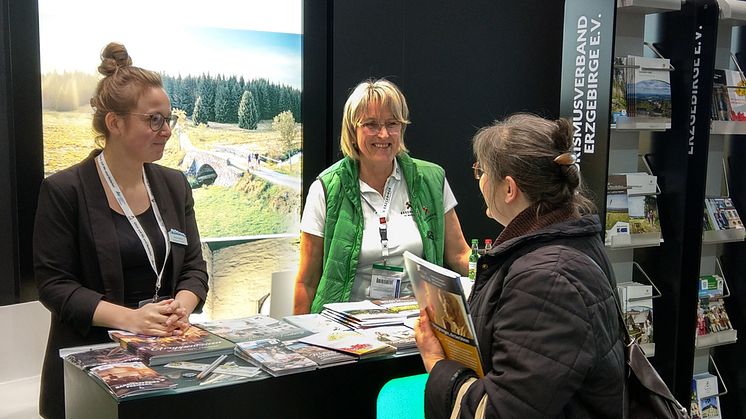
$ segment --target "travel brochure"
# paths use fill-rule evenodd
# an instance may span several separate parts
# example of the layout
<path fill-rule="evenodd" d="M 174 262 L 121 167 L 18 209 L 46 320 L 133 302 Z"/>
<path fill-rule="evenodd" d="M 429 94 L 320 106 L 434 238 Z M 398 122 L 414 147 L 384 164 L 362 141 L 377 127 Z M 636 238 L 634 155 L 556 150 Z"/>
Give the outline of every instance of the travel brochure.
<path fill-rule="evenodd" d="M 156 337 L 136 334 L 128 332 L 115 330 L 109 331 L 109 335 L 112 340 L 119 342 L 121 346 L 137 356 L 148 365 L 159 365 L 174 361 L 180 361 L 215 356 L 233 352 L 233 343 L 196 326 L 192 326 L 181 335 L 177 336 Z"/>
<path fill-rule="evenodd" d="M 429 262 L 408 252 L 404 253 L 405 264 L 419 307 L 426 310 L 434 333 L 442 345 L 446 358 L 454 360 L 475 371 L 480 377 L 484 376 L 476 335 L 462 287 L 459 274 Z"/>
<path fill-rule="evenodd" d="M 713 87 L 711 113 L 711 119 L 721 121 L 746 121 L 746 78 L 740 71 L 725 69 L 715 69 L 713 76 Z"/>
<path fill-rule="evenodd" d="M 645 245 L 658 245 L 662 239 L 656 192 L 657 177 L 646 173 L 634 173 L 609 174 L 607 185 L 605 240 L 607 246 L 628 246 L 636 244 Z"/>
<path fill-rule="evenodd" d="M 238 343 L 235 348 L 235 354 L 245 360 L 256 365 L 274 376 L 279 376 L 299 372 L 313 370 L 317 368 L 317 364 L 306 357 L 288 348 L 280 341 L 276 339 L 264 339 L 255 341 Z"/>
<path fill-rule="evenodd" d="M 654 124 L 649 127 L 660 126 L 664 128 L 670 127 L 672 106 L 670 80 L 670 59 L 633 56 L 615 57 L 612 81 L 612 99 L 611 103 L 612 123 L 612 128 L 640 128 L 642 124 Z"/>
<path fill-rule="evenodd" d="M 112 394 L 118 398 L 123 398 L 154 391 L 167 390 L 176 385 L 171 380 L 138 361 L 136 362 L 115 363 L 96 366 L 90 369 L 91 374 L 102 382 Z"/>
<path fill-rule="evenodd" d="M 198 323 L 197 326 L 234 343 L 247 342 L 263 339 L 293 340 L 310 334 L 309 331 L 284 321 L 280 321 L 265 315 L 256 315 L 237 319 L 233 319 L 210 321 Z"/>

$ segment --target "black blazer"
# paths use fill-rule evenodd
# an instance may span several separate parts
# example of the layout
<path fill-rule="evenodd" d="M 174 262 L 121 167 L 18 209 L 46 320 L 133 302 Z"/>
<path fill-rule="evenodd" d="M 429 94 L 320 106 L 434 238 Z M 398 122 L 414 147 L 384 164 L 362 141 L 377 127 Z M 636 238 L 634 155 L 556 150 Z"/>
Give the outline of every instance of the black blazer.
<path fill-rule="evenodd" d="M 105 329 L 92 326 L 93 314 L 100 300 L 122 305 L 124 300 L 123 273 L 117 234 L 103 186 L 98 175 L 94 158 L 101 150 L 96 150 L 80 163 L 46 178 L 41 185 L 33 237 L 35 274 L 40 300 L 51 312 L 51 325 L 43 368 L 40 401 L 40 413 L 46 417 L 64 417 L 63 373 L 62 362 L 58 354 L 60 348 L 109 341 Z M 188 242 L 186 246 L 173 243 L 171 248 L 172 296 L 181 290 L 189 290 L 201 299 L 198 310 L 204 302 L 208 288 L 208 278 L 194 215 L 191 189 L 183 174 L 176 170 L 153 164 L 145 164 L 145 170 L 167 231 L 174 229 L 186 234 Z"/>

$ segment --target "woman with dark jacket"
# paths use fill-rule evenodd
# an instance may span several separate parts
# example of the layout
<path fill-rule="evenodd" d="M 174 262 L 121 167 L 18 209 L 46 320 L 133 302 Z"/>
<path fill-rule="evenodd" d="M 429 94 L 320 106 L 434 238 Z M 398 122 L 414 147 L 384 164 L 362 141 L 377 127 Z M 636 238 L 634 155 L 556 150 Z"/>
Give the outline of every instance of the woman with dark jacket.
<path fill-rule="evenodd" d="M 474 173 L 487 206 L 486 215 L 505 226 L 491 251 L 479 259 L 477 275 L 469 301 L 485 372 L 482 378 L 455 361 L 445 359 L 443 351 L 430 326 L 426 311 L 422 311 L 416 330 L 417 343 L 429 375 L 425 395 L 425 409 L 429 418 L 467 417 L 473 418 L 622 418 L 624 382 L 624 346 L 617 314 L 612 270 L 601 239 L 602 228 L 596 215 L 591 215 L 592 203 L 580 194 L 581 178 L 572 147 L 572 125 L 564 119 L 552 121 L 528 114 L 518 114 L 479 131 L 473 141 L 475 157 Z"/>
<path fill-rule="evenodd" d="M 111 43 L 102 51 L 99 71 L 103 76 L 90 103 L 94 106 L 93 127 L 100 147 L 82 162 L 49 176 L 41 186 L 34 230 L 34 266 L 40 301 L 52 312 L 51 325 L 41 379 L 40 414 L 46 418 L 64 418 L 63 366 L 58 349 L 109 341 L 106 329 L 119 329 L 156 336 L 178 335 L 189 327 L 189 315 L 205 301 L 208 286 L 206 269 L 194 215 L 191 190 L 182 172 L 152 164 L 161 158 L 176 121 L 158 73 L 135 67 L 123 45 Z"/>

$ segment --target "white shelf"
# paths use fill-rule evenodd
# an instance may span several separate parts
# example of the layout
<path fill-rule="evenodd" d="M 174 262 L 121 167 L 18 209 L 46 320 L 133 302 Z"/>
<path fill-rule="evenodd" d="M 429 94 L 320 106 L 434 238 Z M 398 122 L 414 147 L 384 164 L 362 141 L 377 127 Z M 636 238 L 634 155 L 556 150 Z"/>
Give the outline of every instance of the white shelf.
<path fill-rule="evenodd" d="M 734 25 L 746 25 L 746 2 L 738 0 L 717 0 L 720 10 L 720 17 L 721 21 L 729 21 Z"/>
<path fill-rule="evenodd" d="M 695 346 L 697 349 L 701 349 L 730 344 L 737 342 L 737 330 L 733 329 L 719 332 L 696 336 Z"/>
<path fill-rule="evenodd" d="M 622 12 L 645 14 L 651 14 L 672 11 L 676 11 L 681 9 L 682 0 L 617 0 L 617 9 Z"/>
<path fill-rule="evenodd" d="M 660 232 L 652 232 L 654 233 L 630 234 L 619 234 L 607 237 L 606 247 L 609 249 L 625 249 L 636 248 L 657 247 L 664 241 Z"/>
<path fill-rule="evenodd" d="M 746 121 L 719 121 L 715 120 L 711 122 L 710 134 L 717 135 L 725 135 L 742 134 L 746 134 Z"/>
<path fill-rule="evenodd" d="M 703 232 L 703 244 L 714 244 L 734 242 L 740 242 L 746 240 L 746 229 L 740 228 L 732 228 L 734 229 L 718 230 L 707 230 Z"/>
<path fill-rule="evenodd" d="M 618 131 L 664 131 L 671 128 L 671 119 L 640 117 L 620 117 L 616 123 L 611 125 L 611 128 Z"/>

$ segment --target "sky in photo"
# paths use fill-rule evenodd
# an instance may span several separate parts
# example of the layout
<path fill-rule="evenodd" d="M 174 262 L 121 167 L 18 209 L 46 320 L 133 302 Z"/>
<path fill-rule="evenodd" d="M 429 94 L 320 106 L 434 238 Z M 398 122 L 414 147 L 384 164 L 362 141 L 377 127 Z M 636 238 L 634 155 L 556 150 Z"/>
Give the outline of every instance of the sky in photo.
<path fill-rule="evenodd" d="M 221 0 L 202 1 L 190 0 L 131 0 L 126 3 L 101 0 L 39 0 L 41 73 L 72 71 L 95 73 L 99 62 L 100 51 L 110 41 L 124 43 L 133 59 L 133 65 L 175 76 L 198 75 L 205 73 L 242 76 L 246 79 L 265 78 L 275 83 L 286 84 L 301 90 L 302 62 L 302 4 L 300 0 L 243 1 Z"/>

